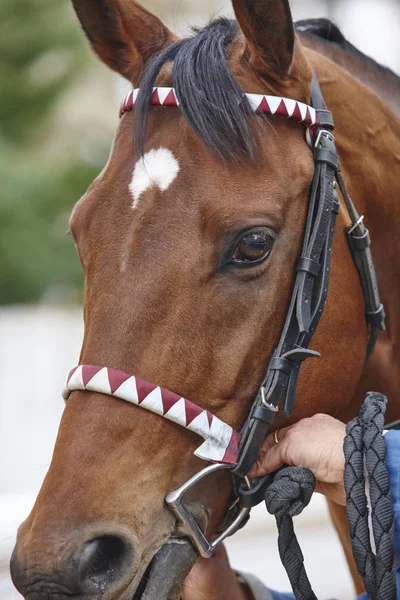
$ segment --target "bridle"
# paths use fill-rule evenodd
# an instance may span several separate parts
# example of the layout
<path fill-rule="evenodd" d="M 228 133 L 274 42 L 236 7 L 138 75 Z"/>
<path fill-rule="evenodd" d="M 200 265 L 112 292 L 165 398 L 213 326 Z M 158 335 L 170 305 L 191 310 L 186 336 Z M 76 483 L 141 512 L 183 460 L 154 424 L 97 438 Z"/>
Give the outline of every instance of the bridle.
<path fill-rule="evenodd" d="M 106 394 L 133 403 L 170 420 L 203 437 L 205 441 L 195 454 L 214 463 L 195 475 L 177 490 L 166 495 L 166 503 L 177 517 L 182 535 L 189 537 L 202 557 L 210 557 L 221 542 L 240 528 L 248 519 L 251 509 L 263 501 L 270 481 L 268 477 L 253 481 L 249 479 L 248 474 L 257 457 L 261 445 L 282 403 L 285 416 L 292 414 L 300 367 L 307 358 L 319 357 L 319 353 L 308 349 L 323 312 L 328 292 L 336 218 L 340 210 L 337 189 L 339 188 L 351 221 L 347 234 L 351 251 L 360 279 L 364 295 L 369 336 L 366 357 L 367 362 L 374 348 L 379 330 L 385 330 L 385 312 L 380 300 L 374 266 L 370 249 L 370 236 L 347 191 L 341 172 L 333 134 L 334 126 L 332 115 L 325 105 L 318 81 L 314 74 L 310 106 L 292 99 L 256 94 L 244 94 L 253 111 L 289 118 L 305 126 L 307 141 L 313 152 L 315 167 L 311 190 L 302 251 L 297 264 L 297 273 L 289 308 L 279 343 L 273 354 L 249 415 L 240 434 L 209 412 L 171 392 L 122 372 L 105 367 L 79 366 L 70 373 L 64 395 L 66 401 L 73 390 L 86 390 Z M 211 473 L 228 469 L 233 478 L 235 500 L 226 517 L 226 526 L 217 540 L 209 542 L 193 516 L 184 504 L 184 495 Z M 154 88 L 151 104 L 159 106 L 178 107 L 179 101 L 174 88 Z M 120 116 L 132 110 L 140 90 L 133 90 L 123 99 Z"/>

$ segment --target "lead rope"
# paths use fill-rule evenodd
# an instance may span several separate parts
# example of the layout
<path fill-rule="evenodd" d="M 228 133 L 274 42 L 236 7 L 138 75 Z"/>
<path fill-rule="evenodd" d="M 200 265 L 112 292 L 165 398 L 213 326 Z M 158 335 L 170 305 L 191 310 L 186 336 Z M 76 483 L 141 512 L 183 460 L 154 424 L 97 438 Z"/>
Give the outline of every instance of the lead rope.
<path fill-rule="evenodd" d="M 281 560 L 286 571 L 296 600 L 318 600 L 312 589 L 304 564 L 304 558 L 294 530 L 293 517 L 301 514 L 310 501 L 315 489 L 315 478 L 310 470 L 298 467 L 284 467 L 276 474 L 272 483 L 266 492 L 265 499 L 267 511 L 275 516 L 278 530 L 278 547 Z"/>
<path fill-rule="evenodd" d="M 345 466 L 346 511 L 350 530 L 350 538 L 358 572 L 364 582 L 368 594 L 371 600 L 396 600 L 396 585 L 393 569 L 394 562 L 393 539 L 394 520 L 389 477 L 385 461 L 385 444 L 382 433 L 387 400 L 382 394 L 369 393 L 366 398 L 357 416 L 347 427 L 347 433 L 344 444 Z M 278 529 L 278 546 L 281 560 L 289 578 L 296 600 L 317 600 L 306 573 L 303 554 L 294 531 L 293 517 L 300 514 L 309 503 L 315 488 L 315 478 L 310 470 L 298 467 L 283 467 L 275 476 L 265 495 L 267 510 L 275 516 Z M 372 534 L 369 529 L 369 515 L 368 504 L 365 488 L 365 470 L 369 479 L 369 490 L 371 510 Z M 376 552 L 371 549 L 374 544 Z"/>
<path fill-rule="evenodd" d="M 348 424 L 344 447 L 346 463 L 345 468 L 346 510 L 353 552 L 358 572 L 364 581 L 368 595 L 373 600 L 396 600 L 396 585 L 393 570 L 394 561 L 393 538 L 394 519 L 389 476 L 385 462 L 386 454 L 383 430 L 387 399 L 379 393 L 369 393 L 356 418 Z M 369 529 L 367 497 L 365 491 L 365 470 L 369 479 L 369 491 L 371 507 L 372 534 Z M 371 549 L 374 544 L 376 552 Z"/>

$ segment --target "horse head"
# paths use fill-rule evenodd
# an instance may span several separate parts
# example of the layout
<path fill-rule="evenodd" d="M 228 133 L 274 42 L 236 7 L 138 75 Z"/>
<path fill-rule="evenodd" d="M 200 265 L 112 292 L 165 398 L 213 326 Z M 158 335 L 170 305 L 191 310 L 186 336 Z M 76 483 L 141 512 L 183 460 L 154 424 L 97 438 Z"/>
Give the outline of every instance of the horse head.
<path fill-rule="evenodd" d="M 85 332 L 80 364 L 107 367 L 153 383 L 191 401 L 238 432 L 245 421 L 281 333 L 288 307 L 303 239 L 314 165 L 313 157 L 305 139 L 305 127 L 291 119 L 253 114 L 242 92 L 283 97 L 309 106 L 313 67 L 318 73 L 319 59 L 315 53 L 304 50 L 295 33 L 288 0 L 232 0 L 238 22 L 218 19 L 186 40 L 179 40 L 156 18 L 132 0 L 72 0 L 91 47 L 104 62 L 141 89 L 133 111 L 124 110 L 108 164 L 73 210 L 70 226 L 85 276 Z M 77 388 L 70 391 L 51 465 L 31 514 L 20 528 L 12 562 L 13 581 L 28 600 L 54 596 L 88 599 L 174 598 L 197 555 L 189 543 L 168 543 L 179 534 L 179 524 L 165 502 L 166 495 L 208 464 L 194 454 L 200 443 L 196 434 L 137 406 L 106 394 Z M 292 421 L 319 412 L 337 413 L 349 403 L 362 370 L 366 337 L 362 292 L 344 236 L 339 235 L 335 247 L 328 304 L 314 343 L 323 358 L 306 365 L 300 379 Z M 231 494 L 231 478 L 220 471 L 189 493 L 186 501 L 201 528 L 211 536 L 217 531 Z M 176 89 L 180 106 L 151 106 L 153 86 Z M 275 426 L 289 422 L 279 415 Z M 341 230 L 345 230 L 345 217 L 339 216 Z"/>

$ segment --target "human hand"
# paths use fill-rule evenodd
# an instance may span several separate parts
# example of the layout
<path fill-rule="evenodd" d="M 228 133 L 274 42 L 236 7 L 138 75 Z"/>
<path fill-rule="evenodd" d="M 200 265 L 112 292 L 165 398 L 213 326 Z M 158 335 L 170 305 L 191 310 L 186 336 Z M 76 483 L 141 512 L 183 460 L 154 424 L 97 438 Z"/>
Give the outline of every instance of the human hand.
<path fill-rule="evenodd" d="M 228 557 L 225 549 L 222 545 L 217 548 L 214 556 L 210 559 L 199 558 L 192 570 L 186 579 L 182 591 L 182 600 L 227 600 L 249 600 L 252 598 L 239 582 L 235 573 L 230 566 Z"/>
<path fill-rule="evenodd" d="M 323 494 L 331 500 L 342 505 L 346 505 L 346 498 L 343 479 L 345 462 L 343 450 L 343 443 L 346 432 L 346 428 L 344 424 L 330 416 L 321 413 L 310 418 L 304 419 L 293 425 L 276 432 L 278 443 L 276 443 L 274 432 L 267 437 L 261 448 L 258 459 L 250 473 L 253 478 L 260 477 L 276 471 L 284 465 L 306 467 L 312 471 L 317 482 L 316 491 Z"/>

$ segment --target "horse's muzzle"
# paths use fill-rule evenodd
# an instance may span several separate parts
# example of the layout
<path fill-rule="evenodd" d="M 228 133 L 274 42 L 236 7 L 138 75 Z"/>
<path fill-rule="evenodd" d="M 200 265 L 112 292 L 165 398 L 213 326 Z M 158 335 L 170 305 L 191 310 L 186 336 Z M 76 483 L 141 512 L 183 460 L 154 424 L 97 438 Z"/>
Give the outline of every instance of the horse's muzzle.
<path fill-rule="evenodd" d="M 64 552 L 62 558 L 47 555 L 46 551 L 21 557 L 18 545 L 14 551 L 11 561 L 11 575 L 15 586 L 22 595 L 30 600 L 42 600 L 42 598 L 71 598 L 75 597 L 83 599 L 109 599 L 120 596 L 120 590 L 124 590 L 133 579 L 134 557 L 134 550 L 133 545 L 127 536 L 111 535 L 105 535 L 88 539 L 69 554 Z"/>
<path fill-rule="evenodd" d="M 138 567 L 134 552 L 134 544 L 124 532 L 120 536 L 109 534 L 91 538 L 79 545 L 72 553 L 62 552 L 63 558 L 56 557 L 45 552 L 32 552 L 26 557 L 18 543 L 11 559 L 11 573 L 14 584 L 23 597 L 29 600 L 39 600 L 57 598 L 57 600 L 70 600 L 74 598 L 81 600 L 175 600 L 180 597 L 180 590 L 183 582 L 193 565 L 198 555 L 193 545 L 187 538 L 173 538 L 162 547 L 150 563 L 140 581 L 137 581 Z M 146 568 L 142 566 L 139 570 Z"/>

